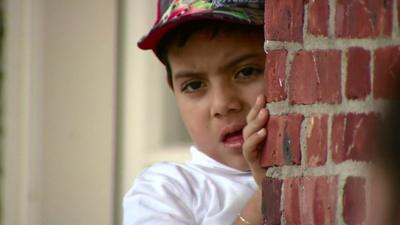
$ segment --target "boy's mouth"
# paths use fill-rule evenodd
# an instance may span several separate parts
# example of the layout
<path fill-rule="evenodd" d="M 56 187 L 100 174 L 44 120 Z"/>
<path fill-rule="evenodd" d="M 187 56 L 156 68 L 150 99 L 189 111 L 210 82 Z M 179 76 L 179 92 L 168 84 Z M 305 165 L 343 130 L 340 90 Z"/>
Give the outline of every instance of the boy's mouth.
<path fill-rule="evenodd" d="M 241 148 L 244 142 L 243 137 L 242 130 L 243 132 L 243 128 L 242 126 L 239 128 L 229 129 L 224 132 L 221 139 L 225 146 L 231 148 Z"/>

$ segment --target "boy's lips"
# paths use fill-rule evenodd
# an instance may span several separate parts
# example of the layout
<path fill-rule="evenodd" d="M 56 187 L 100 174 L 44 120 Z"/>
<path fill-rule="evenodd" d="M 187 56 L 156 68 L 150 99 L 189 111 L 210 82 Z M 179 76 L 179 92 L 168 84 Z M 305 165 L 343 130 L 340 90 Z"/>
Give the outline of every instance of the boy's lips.
<path fill-rule="evenodd" d="M 243 141 L 243 136 L 242 132 L 245 125 L 231 125 L 224 127 L 221 131 L 220 139 L 222 143 L 223 142 L 226 147 L 235 148 L 241 148 L 243 144 L 244 140 Z"/>

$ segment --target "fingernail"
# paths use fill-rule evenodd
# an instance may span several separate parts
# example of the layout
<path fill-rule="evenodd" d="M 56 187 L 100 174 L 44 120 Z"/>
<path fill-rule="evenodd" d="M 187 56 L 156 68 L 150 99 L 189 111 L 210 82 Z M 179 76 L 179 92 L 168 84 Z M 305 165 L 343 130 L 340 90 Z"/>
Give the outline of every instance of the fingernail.
<path fill-rule="evenodd" d="M 263 128 L 257 132 L 257 135 L 262 136 L 263 136 L 267 133 L 266 132 L 265 128 Z"/>

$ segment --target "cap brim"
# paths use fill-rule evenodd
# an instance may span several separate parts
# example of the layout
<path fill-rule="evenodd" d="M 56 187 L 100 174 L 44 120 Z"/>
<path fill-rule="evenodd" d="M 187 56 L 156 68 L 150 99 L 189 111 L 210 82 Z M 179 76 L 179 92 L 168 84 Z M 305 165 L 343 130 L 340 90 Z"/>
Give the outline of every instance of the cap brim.
<path fill-rule="evenodd" d="M 138 47 L 145 50 L 150 49 L 156 50 L 155 49 L 162 38 L 170 31 L 176 27 L 180 25 L 188 23 L 188 22 L 204 20 L 221 21 L 232 23 L 244 24 L 253 25 L 263 25 L 263 19 L 259 19 L 247 20 L 236 17 L 228 14 L 222 13 L 218 13 L 214 11 L 205 11 L 207 12 L 202 12 L 185 15 L 183 15 L 177 18 L 169 20 L 165 23 L 154 26 L 152 30 L 138 42 Z"/>

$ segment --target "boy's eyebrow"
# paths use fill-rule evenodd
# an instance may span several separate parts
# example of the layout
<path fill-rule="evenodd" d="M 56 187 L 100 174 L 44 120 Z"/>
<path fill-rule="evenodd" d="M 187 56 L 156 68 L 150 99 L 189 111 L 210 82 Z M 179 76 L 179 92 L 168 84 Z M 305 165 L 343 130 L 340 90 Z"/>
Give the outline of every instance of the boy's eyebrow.
<path fill-rule="evenodd" d="M 250 54 L 240 55 L 230 60 L 227 64 L 223 65 L 222 69 L 224 70 L 228 69 L 241 62 L 249 59 L 254 58 L 263 57 L 264 55 L 264 53 L 248 53 Z"/>
<path fill-rule="evenodd" d="M 227 64 L 223 65 L 222 66 L 221 70 L 226 70 L 243 61 L 254 58 L 262 57 L 264 56 L 264 52 L 262 53 L 251 53 L 237 56 L 230 60 Z M 192 71 L 188 71 L 182 70 L 184 71 L 180 71 L 175 74 L 173 74 L 173 79 L 176 80 L 184 78 L 201 77 L 205 74 Z"/>
<path fill-rule="evenodd" d="M 190 71 L 180 71 L 178 72 L 177 73 L 173 75 L 173 79 L 176 80 L 184 78 L 193 77 L 200 77 L 204 74 Z"/>

